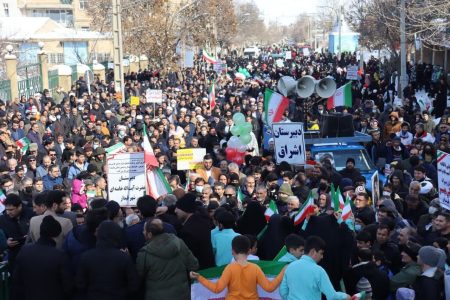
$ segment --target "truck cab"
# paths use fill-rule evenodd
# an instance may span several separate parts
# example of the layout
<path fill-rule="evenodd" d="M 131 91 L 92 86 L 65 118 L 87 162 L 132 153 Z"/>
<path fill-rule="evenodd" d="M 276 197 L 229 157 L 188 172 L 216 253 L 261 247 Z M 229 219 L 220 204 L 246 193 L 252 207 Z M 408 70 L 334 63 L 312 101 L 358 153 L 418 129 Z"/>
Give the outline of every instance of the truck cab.
<path fill-rule="evenodd" d="M 363 143 L 372 141 L 371 136 L 356 131 L 353 137 L 344 137 L 322 138 L 319 132 L 313 132 L 309 131 L 305 133 L 305 143 L 311 151 L 311 155 L 314 160 L 319 162 L 328 157 L 337 171 L 339 171 L 345 168 L 347 159 L 351 157 L 355 160 L 355 168 L 359 169 L 361 175 L 365 177 L 366 181 L 366 190 L 371 191 L 372 189 L 371 179 L 377 169 L 366 150 Z M 379 173 L 380 183 L 384 183 L 386 179 L 384 175 Z"/>

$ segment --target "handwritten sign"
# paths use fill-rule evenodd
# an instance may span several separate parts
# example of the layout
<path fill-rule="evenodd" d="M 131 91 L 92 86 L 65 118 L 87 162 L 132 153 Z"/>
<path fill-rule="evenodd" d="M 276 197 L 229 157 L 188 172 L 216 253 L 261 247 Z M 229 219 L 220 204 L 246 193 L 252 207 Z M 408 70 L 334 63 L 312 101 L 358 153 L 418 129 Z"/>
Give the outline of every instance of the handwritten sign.
<path fill-rule="evenodd" d="M 162 103 L 163 97 L 162 90 L 148 89 L 146 91 L 146 97 L 147 103 Z"/>
<path fill-rule="evenodd" d="M 444 209 L 450 210 L 450 154 L 446 153 L 442 151 L 438 150 L 437 160 L 438 178 L 439 198 L 441 207 L 446 208 Z"/>
<path fill-rule="evenodd" d="M 203 159 L 206 154 L 206 149 L 204 148 L 188 148 L 186 149 L 178 149 L 177 152 L 177 170 L 192 170 L 196 169 L 203 168 L 202 161 L 203 163 Z"/>
<path fill-rule="evenodd" d="M 292 59 L 292 55 L 291 51 L 286 51 L 285 54 L 285 59 L 287 60 L 290 59 L 288 60 Z"/>
<path fill-rule="evenodd" d="M 304 138 L 303 123 L 274 123 L 272 126 L 272 132 L 274 140 L 276 161 L 279 165 L 283 160 L 290 164 L 297 165 L 304 165 L 306 160 L 306 155 Z"/>
<path fill-rule="evenodd" d="M 145 168 L 144 159 L 144 152 L 137 152 L 135 153 L 119 153 L 107 161 L 108 167 L 108 191 L 109 199 L 114 200 L 124 207 L 135 206 L 138 198 L 144 195 L 146 188 Z"/>
<path fill-rule="evenodd" d="M 349 80 L 358 80 L 358 66 L 356 65 L 348 65 L 347 68 L 347 72 L 346 79 Z"/>

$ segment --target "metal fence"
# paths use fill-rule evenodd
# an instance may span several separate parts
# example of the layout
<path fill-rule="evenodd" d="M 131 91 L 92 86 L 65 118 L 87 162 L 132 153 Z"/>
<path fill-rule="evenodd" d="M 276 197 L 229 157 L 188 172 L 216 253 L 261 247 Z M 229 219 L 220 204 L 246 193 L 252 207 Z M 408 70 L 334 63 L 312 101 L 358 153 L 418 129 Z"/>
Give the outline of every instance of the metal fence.
<path fill-rule="evenodd" d="M 27 98 L 43 90 L 42 83 L 42 70 L 41 66 L 38 62 L 37 64 L 31 64 L 23 66 L 17 69 L 17 73 L 19 77 L 18 86 L 19 96 L 25 95 Z"/>
<path fill-rule="evenodd" d="M 49 90 L 53 98 L 59 85 L 59 81 L 58 70 L 52 70 L 48 72 Z"/>
<path fill-rule="evenodd" d="M 4 80 L 0 81 L 0 99 L 6 102 L 7 101 L 11 101 L 11 85 L 9 80 Z"/>

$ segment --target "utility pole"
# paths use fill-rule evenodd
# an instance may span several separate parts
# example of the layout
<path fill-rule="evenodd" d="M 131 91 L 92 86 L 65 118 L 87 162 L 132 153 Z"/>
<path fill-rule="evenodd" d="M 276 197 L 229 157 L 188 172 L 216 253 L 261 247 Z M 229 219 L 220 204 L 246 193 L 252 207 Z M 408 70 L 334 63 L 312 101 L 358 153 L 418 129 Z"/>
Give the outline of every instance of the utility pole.
<path fill-rule="evenodd" d="M 114 79 L 116 92 L 120 90 L 122 97 L 122 101 L 125 101 L 124 81 L 123 62 L 123 52 L 122 35 L 121 16 L 121 12 L 122 8 L 121 5 L 120 0 L 112 0 L 113 20 L 113 45 L 114 49 L 113 53 L 114 73 Z"/>
<path fill-rule="evenodd" d="M 400 15 L 400 53 L 401 59 L 400 74 L 400 87 L 398 93 L 399 97 L 403 100 L 404 100 L 403 90 L 407 85 L 408 81 L 406 69 L 406 46 L 405 23 L 405 17 L 406 19 L 405 12 L 406 8 L 405 7 L 405 0 L 401 0 Z"/>
<path fill-rule="evenodd" d="M 340 5 L 339 8 L 338 16 L 339 34 L 339 44 L 338 59 L 340 59 L 342 51 L 342 17 L 342 5 Z"/>

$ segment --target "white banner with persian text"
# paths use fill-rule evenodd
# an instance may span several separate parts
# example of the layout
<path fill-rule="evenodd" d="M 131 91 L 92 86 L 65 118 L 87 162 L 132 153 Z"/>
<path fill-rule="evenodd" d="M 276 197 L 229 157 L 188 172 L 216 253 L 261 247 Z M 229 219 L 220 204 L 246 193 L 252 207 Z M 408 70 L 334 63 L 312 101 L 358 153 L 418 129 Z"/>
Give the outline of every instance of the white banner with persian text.
<path fill-rule="evenodd" d="M 450 211 L 450 154 L 438 150 L 437 161 L 438 174 L 438 178 L 439 198 L 441 206 L 442 207 Z"/>
<path fill-rule="evenodd" d="M 275 148 L 275 155 L 277 164 L 280 164 L 283 160 L 290 164 L 297 165 L 304 165 L 306 161 L 305 144 L 304 138 L 303 123 L 274 123 L 272 126 L 272 131 L 274 140 Z"/>
<path fill-rule="evenodd" d="M 144 159 L 144 152 L 138 152 L 134 153 L 122 153 L 116 154 L 107 161 L 108 167 L 108 193 L 109 199 L 117 202 L 123 207 L 135 206 L 138 198 L 144 195 L 146 188 L 145 168 Z"/>

